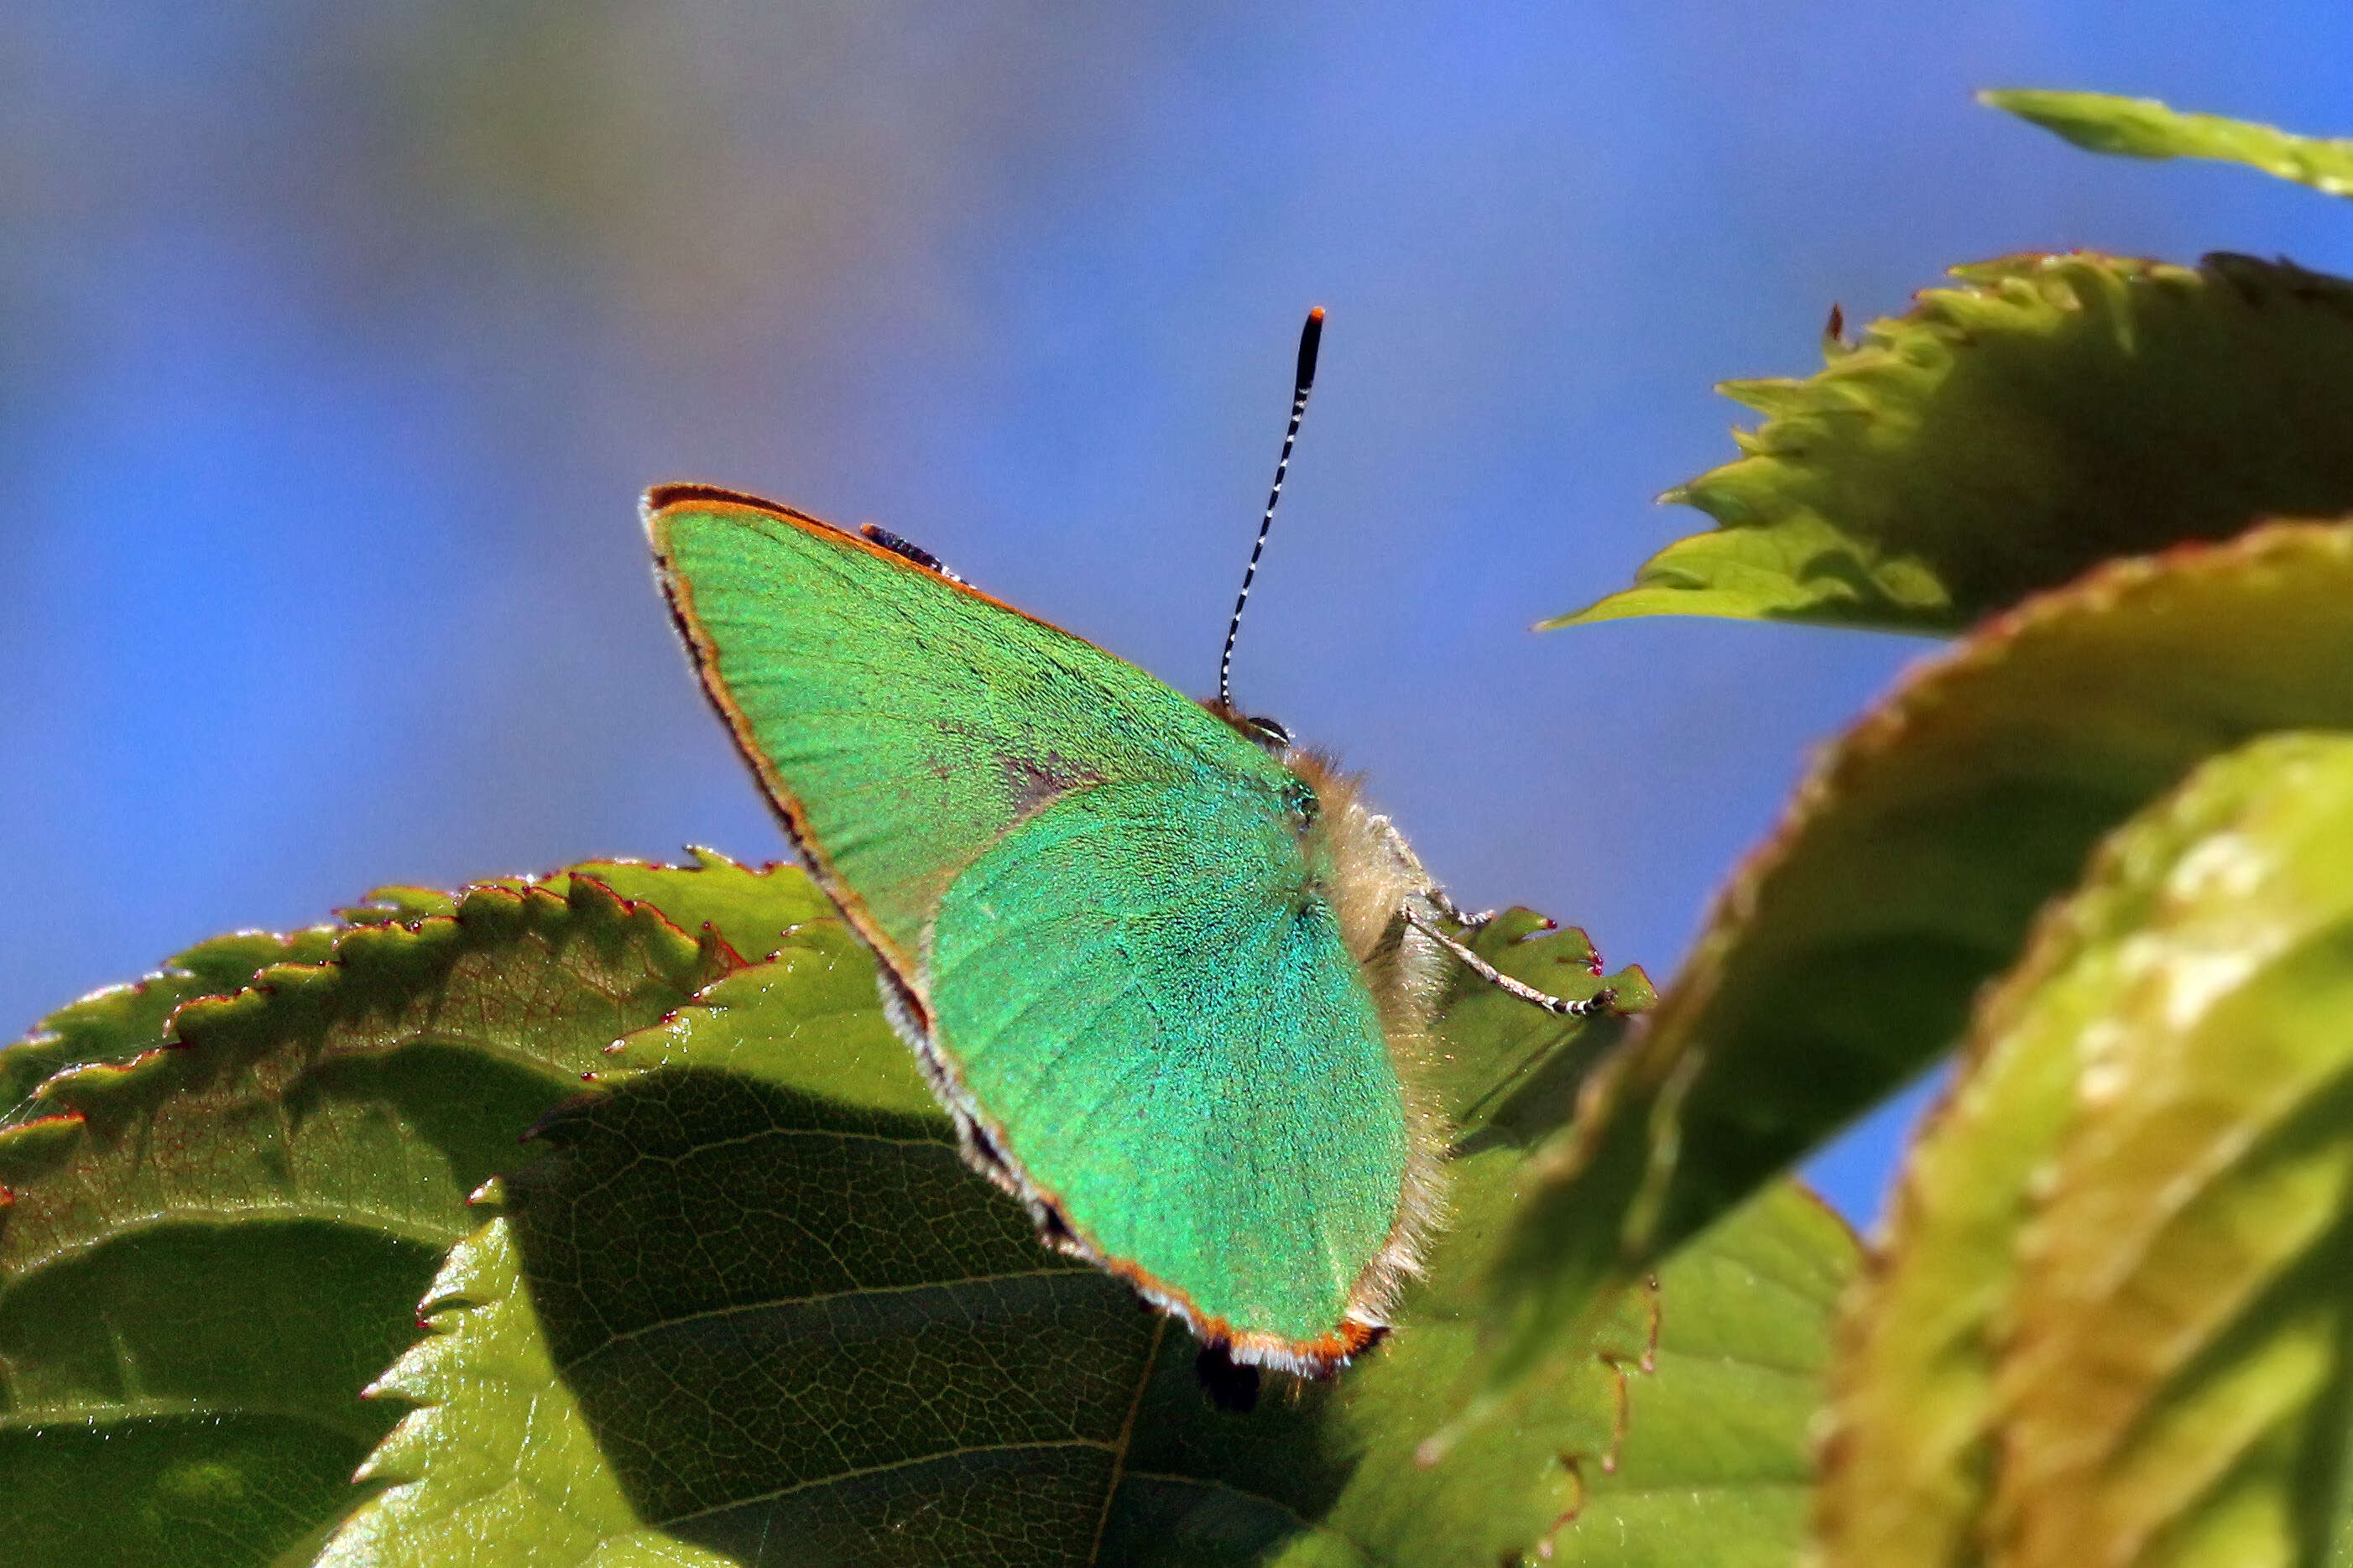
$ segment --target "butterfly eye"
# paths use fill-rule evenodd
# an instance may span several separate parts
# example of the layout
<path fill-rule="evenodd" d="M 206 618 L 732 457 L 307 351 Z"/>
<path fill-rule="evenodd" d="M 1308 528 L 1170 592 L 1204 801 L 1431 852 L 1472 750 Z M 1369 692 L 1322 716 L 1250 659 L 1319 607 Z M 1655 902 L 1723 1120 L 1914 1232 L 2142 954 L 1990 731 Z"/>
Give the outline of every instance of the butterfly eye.
<path fill-rule="evenodd" d="M 1288 751 L 1293 742 L 1291 732 L 1279 721 L 1268 717 L 1246 717 L 1240 721 L 1246 734 L 1264 750 L 1278 756 Z"/>

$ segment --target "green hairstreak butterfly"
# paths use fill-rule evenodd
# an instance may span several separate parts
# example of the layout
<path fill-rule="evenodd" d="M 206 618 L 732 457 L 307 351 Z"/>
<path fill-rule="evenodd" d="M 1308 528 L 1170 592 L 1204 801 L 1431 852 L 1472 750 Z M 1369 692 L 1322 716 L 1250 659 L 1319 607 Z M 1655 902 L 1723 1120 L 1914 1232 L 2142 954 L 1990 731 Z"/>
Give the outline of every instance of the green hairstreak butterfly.
<path fill-rule="evenodd" d="M 1235 1362 L 1322 1374 L 1376 1340 L 1439 1208 L 1440 1117 L 1413 1087 L 1446 953 L 1555 1011 L 1584 1012 L 1496 976 L 1436 923 L 1463 918 L 1348 777 L 1271 721 L 1240 714 L 1225 689 L 1234 636 L 1229 628 L 1218 700 L 1196 702 L 1108 652 L 970 587 L 923 551 L 875 527 L 855 535 L 771 501 L 712 487 L 675 483 L 649 491 L 642 505 L 661 584 L 702 680 L 812 874 L 877 957 L 885 1006 L 956 1123 L 966 1159 L 1027 1205 L 1046 1240 L 1114 1272 Z M 1314 372 L 1321 310 L 1303 332 L 1280 486 Z"/>

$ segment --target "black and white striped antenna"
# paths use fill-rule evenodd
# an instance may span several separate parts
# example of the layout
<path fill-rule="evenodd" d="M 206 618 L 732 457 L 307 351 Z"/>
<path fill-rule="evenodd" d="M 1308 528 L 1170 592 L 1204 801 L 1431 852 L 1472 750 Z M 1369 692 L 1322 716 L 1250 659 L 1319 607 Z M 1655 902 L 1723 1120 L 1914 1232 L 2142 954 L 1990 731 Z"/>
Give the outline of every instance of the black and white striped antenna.
<path fill-rule="evenodd" d="M 1229 671 L 1239 630 L 1253 581 L 1260 563 L 1313 383 L 1324 316 L 1323 307 L 1311 309 L 1301 333 L 1290 418 L 1266 506 L 1225 638 L 1219 674 L 1219 707 L 1231 712 Z"/>

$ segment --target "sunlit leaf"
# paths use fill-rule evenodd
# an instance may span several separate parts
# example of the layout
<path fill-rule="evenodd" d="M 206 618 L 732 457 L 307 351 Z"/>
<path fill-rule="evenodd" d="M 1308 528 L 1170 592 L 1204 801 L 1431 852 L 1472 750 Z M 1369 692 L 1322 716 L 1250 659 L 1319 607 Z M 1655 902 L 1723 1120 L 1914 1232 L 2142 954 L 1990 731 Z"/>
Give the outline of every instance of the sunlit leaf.
<path fill-rule="evenodd" d="M 2147 159 L 2197 158 L 2237 163 L 2337 195 L 2353 195 L 2353 140 L 2313 138 L 2293 134 L 2269 125 L 2174 110 L 2159 100 L 2078 91 L 2001 89 L 1978 93 L 1979 102 L 2017 115 L 2090 151 Z"/>
<path fill-rule="evenodd" d="M 2117 563 L 2070 589 L 2036 599 L 1921 669 L 1819 760 L 1778 830 L 1736 876 L 1650 1026 L 1588 1079 L 1579 1121 L 1538 1156 L 1542 1179 L 1496 1278 L 1518 1346 L 1502 1368 L 1523 1391 L 1542 1386 L 1540 1342 L 1560 1317 L 1592 1303 L 1934 1059 L 1959 1037 L 1974 989 L 2013 962 L 2038 906 L 2073 885 L 2099 837 L 2178 783 L 2200 761 L 2275 729 L 2353 727 L 2353 527 L 2282 523 L 2226 545 Z"/>
<path fill-rule="evenodd" d="M 1730 382 L 1723 390 L 1767 416 L 1760 429 L 1739 437 L 1743 456 L 1667 494 L 1709 513 L 1717 527 L 1671 544 L 1639 570 L 1635 586 L 1547 626 L 1666 613 L 1792 620 L 1944 635 L 2068 581 L 2107 558 L 2235 535 L 2262 516 L 2338 514 L 2353 508 L 2353 284 L 2281 263 L 2218 254 L 2194 268 L 2080 253 L 2013 258 L 1956 269 L 1957 286 L 1924 290 L 1905 316 L 1873 323 L 1858 345 L 1836 348 L 1810 379 Z"/>
<path fill-rule="evenodd" d="M 2081 1061 L 2073 1114 L 2042 1178 L 2005 1322 L 1997 1386 L 2002 1452 L 1992 1531 L 2021 1568 L 2097 1563 L 2284 1564 L 2317 1561 L 2334 1531 L 2353 1361 L 2353 737 L 2288 736 L 2227 759 L 2196 781 L 2183 813 L 2223 817 L 2173 855 L 2136 868 L 2150 887 L 2149 920 L 2089 961 L 2105 970 L 2105 1005 L 2075 1032 Z"/>
<path fill-rule="evenodd" d="M 2316 1563 L 2331 1533 L 2345 1397 L 2353 1391 L 2343 1269 L 2353 1217 L 2353 1128 L 2345 1101 L 2353 1043 L 2344 1026 L 2353 986 L 2353 739 L 2292 734 L 2262 741 L 2210 764 L 2109 840 L 2082 892 L 2044 916 L 2027 958 L 1982 1009 L 1963 1078 L 1906 1170 L 1882 1270 L 1853 1298 L 1817 1524 L 1825 1564 L 1942 1565 L 1998 1545 L 2003 1563 Z"/>
<path fill-rule="evenodd" d="M 49 1015 L 24 1039 L 0 1047 L 0 1128 L 43 1113 L 30 1097 L 41 1082 L 67 1067 L 127 1060 L 162 1043 L 174 1008 L 195 997 L 231 994 L 246 986 L 259 969 L 277 963 L 318 963 L 331 952 L 336 928 L 319 926 L 287 935 L 249 931 L 214 938 L 174 957 L 156 972 L 132 983 L 103 988 Z"/>
<path fill-rule="evenodd" d="M 776 950 L 786 931 L 805 921 L 832 915 L 832 905 L 807 877 L 796 867 L 776 863 L 755 868 L 743 865 L 714 850 L 694 846 L 692 868 L 627 859 L 588 860 L 544 878 L 502 879 L 484 884 L 514 888 L 540 885 L 561 898 L 575 876 L 597 880 L 625 900 L 650 901 L 674 924 L 691 933 L 709 924 L 741 955 L 756 962 Z M 448 898 L 427 890 L 387 887 L 371 895 L 373 900 L 423 900 L 429 913 L 432 900 Z"/>
<path fill-rule="evenodd" d="M 1817 1519 L 1830 1562 L 1936 1565 L 1957 1561 L 1979 1536 L 1993 1472 L 1994 1373 L 2000 1318 L 2016 1278 L 2019 1233 L 2032 1214 L 2031 1192 L 2075 1106 L 2086 1043 L 2112 1027 L 2126 947 L 2159 921 L 2171 879 L 2186 856 L 2232 832 L 2246 812 L 2250 765 L 2268 770 L 2275 743 L 2263 742 L 2209 764 L 2104 843 L 2081 888 L 2040 917 L 2022 960 L 1979 1006 L 1957 1079 L 1903 1168 L 1883 1249 L 1885 1260 L 1852 1299 Z"/>

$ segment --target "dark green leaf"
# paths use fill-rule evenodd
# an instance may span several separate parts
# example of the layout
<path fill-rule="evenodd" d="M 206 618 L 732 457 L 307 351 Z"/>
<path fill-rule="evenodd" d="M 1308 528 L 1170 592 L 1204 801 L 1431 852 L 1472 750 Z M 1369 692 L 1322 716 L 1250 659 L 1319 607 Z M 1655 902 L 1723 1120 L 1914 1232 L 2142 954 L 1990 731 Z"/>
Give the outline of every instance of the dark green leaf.
<path fill-rule="evenodd" d="M 564 896 L 479 889 L 444 914 L 279 938 L 244 935 L 205 944 L 141 987 L 102 994 L 58 1015 L 37 1048 L 69 1064 L 42 1082 L 14 1125 L 0 1131 L 0 1488 L 10 1499 L 5 1552 L 11 1563 L 269 1563 L 358 1500 L 346 1479 L 390 1424 L 357 1393 L 412 1334 L 413 1303 L 444 1247 L 467 1228 L 466 1194 L 516 1154 L 516 1133 L 568 1092 L 609 1041 L 676 1006 L 733 961 L 583 878 Z"/>
<path fill-rule="evenodd" d="M 2017 115 L 2090 151 L 2147 159 L 2197 158 L 2237 163 L 2337 195 L 2353 195 L 2353 141 L 2297 136 L 2269 125 L 2174 110 L 2158 100 L 2075 91 L 2003 89 L 1978 93 L 1979 102 Z"/>
<path fill-rule="evenodd" d="M 1389 1341 L 1335 1382 L 1303 1384 L 1272 1374 L 1252 1415 L 1221 1413 L 1201 1391 L 1191 1342 L 1110 1279 L 1040 1249 L 1021 1210 L 965 1168 L 909 1053 L 881 1020 L 871 957 L 830 921 L 799 930 L 773 963 L 731 974 L 671 1020 L 631 1038 L 621 1072 L 544 1128 L 558 1154 L 501 1183 L 505 1217 L 459 1249 L 427 1304 L 436 1330 L 380 1385 L 418 1405 L 369 1467 L 390 1489 L 353 1520 L 327 1560 L 337 1564 L 755 1561 L 761 1550 L 831 1562 L 1489 1563 L 1535 1549 L 1590 1489 L 1594 1519 L 1647 1507 L 1627 1465 L 1607 1478 L 1661 1312 L 1670 1326 L 1656 1352 L 1696 1385 L 1731 1375 L 1782 1391 L 1748 1429 L 1722 1443 L 1694 1539 L 1724 1539 L 1763 1509 L 1793 1550 L 1802 1426 L 1830 1291 L 1852 1262 L 1852 1241 L 1809 1204 L 1778 1197 L 1676 1266 L 1586 1333 L 1574 1386 L 1519 1428 L 1477 1433 L 1433 1468 L 1416 1462 L 1423 1437 L 1482 1378 L 1478 1281 L 1519 1186 L 1524 1148 L 1567 1112 L 1559 1062 L 1580 1055 L 1573 1026 L 1461 991 L 1446 1027 L 1440 1089 L 1468 1113 L 1449 1230 Z M 1515 972 L 1572 994 L 1599 985 L 1583 937 L 1515 912 L 1480 934 L 1481 949 Z M 1742 1280 L 1759 1306 L 1746 1319 L 1727 1294 Z"/>
<path fill-rule="evenodd" d="M 2072 579 L 2106 558 L 2235 535 L 2263 516 L 2335 515 L 2353 509 L 2353 285 L 2291 265 L 2214 255 L 2196 268 L 2081 254 L 2008 258 L 1955 270 L 1960 286 L 1925 290 L 1905 316 L 1873 324 L 1859 346 L 1837 351 L 1811 379 L 1731 382 L 1723 390 L 1767 416 L 1760 430 L 1738 437 L 1744 455 L 1664 497 L 1701 508 L 1718 527 L 1672 544 L 1640 569 L 1635 586 L 1548 626 L 1663 613 L 1781 619 L 1944 635 Z"/>

